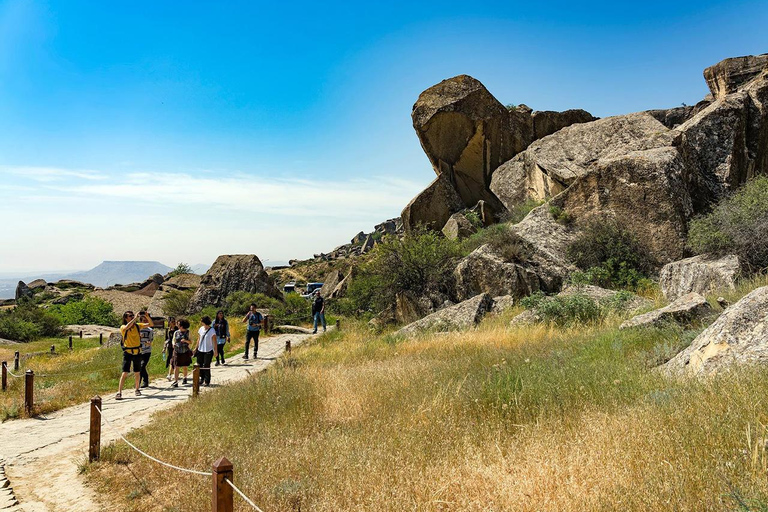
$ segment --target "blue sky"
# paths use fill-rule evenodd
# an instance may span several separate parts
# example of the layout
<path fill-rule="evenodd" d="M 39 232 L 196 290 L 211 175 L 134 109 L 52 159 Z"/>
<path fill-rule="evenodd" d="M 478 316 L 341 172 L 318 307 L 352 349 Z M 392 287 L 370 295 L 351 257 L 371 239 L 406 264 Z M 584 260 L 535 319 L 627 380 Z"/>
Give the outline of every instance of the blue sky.
<path fill-rule="evenodd" d="M 369 2 L 105 2 L 0 0 L 0 208 L 7 242 L 0 246 L 0 271 L 88 268 L 105 259 L 150 259 L 168 264 L 210 262 L 220 253 L 255 253 L 264 259 L 285 260 L 331 249 L 374 224 L 399 214 L 405 203 L 435 177 L 411 127 L 410 109 L 421 90 L 462 72 L 475 76 L 503 103 L 524 103 L 535 109 L 585 108 L 598 117 L 696 102 L 707 93 L 701 70 L 725 57 L 768 52 L 768 5 L 764 2 Z"/>

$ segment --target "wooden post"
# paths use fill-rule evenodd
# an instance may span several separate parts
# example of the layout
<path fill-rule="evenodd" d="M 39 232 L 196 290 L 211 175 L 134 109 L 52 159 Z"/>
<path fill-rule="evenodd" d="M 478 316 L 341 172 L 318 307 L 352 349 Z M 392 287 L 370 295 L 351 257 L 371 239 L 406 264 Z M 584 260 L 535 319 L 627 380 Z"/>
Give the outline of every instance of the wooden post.
<path fill-rule="evenodd" d="M 226 479 L 233 483 L 233 464 L 224 457 L 222 457 L 212 465 L 212 481 L 213 485 L 212 500 L 212 512 L 233 512 L 234 492 L 232 487 L 224 481 Z"/>
<path fill-rule="evenodd" d="M 25 384 L 24 405 L 26 413 L 30 416 L 32 416 L 33 409 L 33 405 L 34 373 L 31 369 L 27 369 L 25 373 Z"/>
<path fill-rule="evenodd" d="M 99 336 L 99 344 L 100 346 L 103 345 L 103 333 L 100 333 Z"/>
<path fill-rule="evenodd" d="M 55 345 L 51 345 L 50 350 L 50 352 L 52 355 L 55 354 Z"/>
<path fill-rule="evenodd" d="M 7 363 L 6 361 L 2 361 L 2 391 L 6 391 L 7 389 Z"/>
<path fill-rule="evenodd" d="M 20 355 L 19 351 L 16 351 L 14 354 L 14 370 L 18 370 L 19 368 Z"/>
<path fill-rule="evenodd" d="M 80 330 L 79 333 L 80 340 L 81 339 L 83 338 L 83 330 Z"/>
<path fill-rule="evenodd" d="M 263 315 L 264 333 L 265 336 L 269 334 L 269 320 L 270 314 Z"/>
<path fill-rule="evenodd" d="M 200 366 L 196 363 L 193 367 L 193 397 L 197 397 L 199 394 L 200 371 Z"/>
<path fill-rule="evenodd" d="M 68 347 L 70 351 L 73 350 L 73 341 L 72 336 L 69 336 L 68 343 Z"/>
<path fill-rule="evenodd" d="M 90 429 L 89 452 L 89 463 L 99 460 L 100 456 L 101 419 L 101 415 L 100 411 L 102 407 L 102 401 L 101 397 L 97 395 L 91 399 L 90 416 Z"/>
<path fill-rule="evenodd" d="M 291 342 L 290 340 L 286 340 L 285 347 L 285 353 L 286 351 L 289 355 L 291 352 Z"/>
<path fill-rule="evenodd" d="M 336 319 L 336 329 L 339 330 L 340 330 L 340 319 Z"/>

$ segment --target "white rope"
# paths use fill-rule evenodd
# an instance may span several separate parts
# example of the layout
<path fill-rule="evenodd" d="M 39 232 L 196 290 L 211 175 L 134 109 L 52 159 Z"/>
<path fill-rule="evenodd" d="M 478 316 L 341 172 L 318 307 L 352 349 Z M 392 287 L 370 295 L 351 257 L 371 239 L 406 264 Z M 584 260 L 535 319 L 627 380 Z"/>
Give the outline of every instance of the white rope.
<path fill-rule="evenodd" d="M 111 365 L 107 367 L 103 367 L 99 369 L 91 370 L 85 369 L 76 371 L 66 372 L 61 372 L 42 374 L 35 374 L 36 377 L 52 377 L 64 375 L 87 375 L 92 373 L 96 373 L 108 370 L 116 370 L 120 368 L 114 365 Z"/>
<path fill-rule="evenodd" d="M 98 406 L 95 406 L 104 420 L 123 441 L 136 451 L 151 460 L 164 466 L 184 472 L 205 476 L 212 476 L 212 473 L 184 468 L 164 462 L 146 453 L 138 448 L 125 438 L 111 423 L 106 417 Z"/>
<path fill-rule="evenodd" d="M 224 477 L 224 481 L 228 483 L 242 498 L 247 503 L 253 507 L 253 508 L 259 512 L 263 512 L 263 510 L 261 509 L 241 491 L 228 479 Z"/>
<path fill-rule="evenodd" d="M 24 375 L 18 375 L 14 374 L 11 370 L 6 367 L 7 373 L 11 375 L 11 376 L 16 378 L 20 378 Z"/>

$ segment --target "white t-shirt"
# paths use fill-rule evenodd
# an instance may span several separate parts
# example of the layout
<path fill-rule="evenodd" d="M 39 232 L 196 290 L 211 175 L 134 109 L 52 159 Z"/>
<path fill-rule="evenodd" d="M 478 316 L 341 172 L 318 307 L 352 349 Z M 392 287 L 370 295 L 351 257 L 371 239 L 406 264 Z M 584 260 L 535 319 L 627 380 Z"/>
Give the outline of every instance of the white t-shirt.
<path fill-rule="evenodd" d="M 205 326 L 201 326 L 198 332 L 200 339 L 197 350 L 201 352 L 209 352 L 214 351 L 215 337 L 216 336 L 214 327 L 209 328 Z"/>

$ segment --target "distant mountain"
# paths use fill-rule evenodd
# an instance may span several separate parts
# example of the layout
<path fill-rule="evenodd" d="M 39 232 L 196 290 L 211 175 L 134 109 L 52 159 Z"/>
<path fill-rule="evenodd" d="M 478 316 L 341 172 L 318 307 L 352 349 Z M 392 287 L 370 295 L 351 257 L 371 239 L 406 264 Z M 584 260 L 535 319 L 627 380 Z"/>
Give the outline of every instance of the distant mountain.
<path fill-rule="evenodd" d="M 105 287 L 117 284 L 126 284 L 143 281 L 152 275 L 158 273 L 164 275 L 173 269 L 156 261 L 105 261 L 92 269 L 87 271 L 69 274 L 63 277 L 70 279 L 92 284 L 98 287 Z"/>
<path fill-rule="evenodd" d="M 201 275 L 205 274 L 207 271 L 211 266 L 210 264 L 196 264 L 191 266 L 192 272 L 196 274 Z"/>

